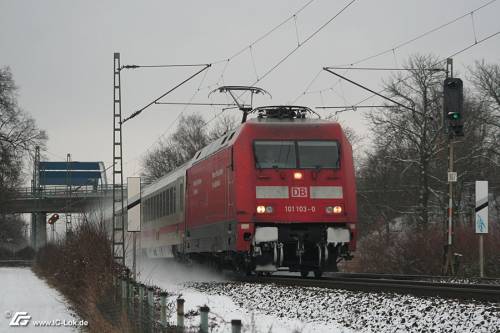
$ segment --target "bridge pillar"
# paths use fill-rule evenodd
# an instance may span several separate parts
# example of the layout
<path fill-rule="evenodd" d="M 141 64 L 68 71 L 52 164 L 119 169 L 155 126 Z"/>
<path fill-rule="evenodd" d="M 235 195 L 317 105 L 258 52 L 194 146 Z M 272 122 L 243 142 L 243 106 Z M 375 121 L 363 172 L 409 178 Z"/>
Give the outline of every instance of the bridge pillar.
<path fill-rule="evenodd" d="M 33 249 L 37 250 L 42 247 L 46 245 L 47 241 L 47 237 L 46 224 L 47 226 L 46 217 L 47 213 L 31 213 L 31 244 Z"/>

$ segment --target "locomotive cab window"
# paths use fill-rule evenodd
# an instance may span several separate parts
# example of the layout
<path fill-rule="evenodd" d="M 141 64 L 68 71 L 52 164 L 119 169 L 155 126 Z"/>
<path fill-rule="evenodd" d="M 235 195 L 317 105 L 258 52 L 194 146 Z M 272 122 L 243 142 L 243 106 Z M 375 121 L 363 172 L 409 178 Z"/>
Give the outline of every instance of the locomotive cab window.
<path fill-rule="evenodd" d="M 299 168 L 339 168 L 339 151 L 337 141 L 298 141 L 297 144 L 299 160 Z"/>
<path fill-rule="evenodd" d="M 339 168 L 339 147 L 337 141 L 321 141 L 317 140 L 291 141 L 280 141 L 254 141 L 255 164 L 256 168 L 276 168 L 281 169 L 312 168 L 316 169 L 331 168 Z"/>
<path fill-rule="evenodd" d="M 254 144 L 255 158 L 256 168 L 296 168 L 296 150 L 294 141 L 255 141 Z"/>

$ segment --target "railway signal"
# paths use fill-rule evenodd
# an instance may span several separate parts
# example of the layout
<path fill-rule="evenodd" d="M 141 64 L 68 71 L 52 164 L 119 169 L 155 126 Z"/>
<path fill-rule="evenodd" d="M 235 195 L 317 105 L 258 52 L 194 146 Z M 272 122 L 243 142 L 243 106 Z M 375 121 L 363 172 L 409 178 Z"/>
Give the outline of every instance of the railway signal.
<path fill-rule="evenodd" d="M 444 119 L 448 125 L 449 133 L 455 136 L 464 136 L 463 127 L 463 83 L 461 79 L 448 77 L 444 80 L 443 91 L 444 98 L 443 99 Z"/>

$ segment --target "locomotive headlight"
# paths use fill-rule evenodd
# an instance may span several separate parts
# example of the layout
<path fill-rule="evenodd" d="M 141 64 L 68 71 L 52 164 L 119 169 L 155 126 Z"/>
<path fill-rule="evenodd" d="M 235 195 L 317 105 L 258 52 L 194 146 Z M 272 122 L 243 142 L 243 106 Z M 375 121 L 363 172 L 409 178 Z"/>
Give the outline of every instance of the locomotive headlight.
<path fill-rule="evenodd" d="M 343 211 L 343 207 L 341 206 L 329 206 L 325 207 L 325 212 L 328 214 L 341 214 Z"/>
<path fill-rule="evenodd" d="M 295 180 L 299 180 L 303 179 L 303 173 L 301 172 L 294 172 L 293 177 Z"/>
<path fill-rule="evenodd" d="M 343 212 L 342 206 L 334 206 L 333 208 L 333 212 L 334 214 L 338 214 L 342 213 L 342 210 Z"/>
<path fill-rule="evenodd" d="M 259 205 L 256 210 L 258 214 L 265 214 L 263 213 L 269 214 L 273 213 L 273 207 L 271 206 L 267 206 Z"/>

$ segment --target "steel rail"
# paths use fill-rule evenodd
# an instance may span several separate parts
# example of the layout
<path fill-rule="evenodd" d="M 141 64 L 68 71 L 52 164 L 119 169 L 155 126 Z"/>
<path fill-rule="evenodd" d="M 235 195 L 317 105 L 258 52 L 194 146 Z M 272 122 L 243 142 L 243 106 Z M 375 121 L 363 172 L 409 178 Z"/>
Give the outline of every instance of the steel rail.
<path fill-rule="evenodd" d="M 429 280 L 441 280 L 460 279 L 464 279 L 488 282 L 486 281 L 496 282 L 500 286 L 500 278 L 476 277 L 463 277 L 457 276 L 435 275 L 411 274 L 404 274 L 382 273 L 361 273 L 339 272 L 334 273 L 324 273 L 327 274 L 332 274 L 325 277 L 348 277 L 361 278 L 384 279 L 409 280 L 418 280 L 422 281 Z"/>
<path fill-rule="evenodd" d="M 28 267 L 33 265 L 34 260 L 26 259 L 3 259 L 1 260 L 0 261 L 0 267 Z"/>
<path fill-rule="evenodd" d="M 298 287 L 316 287 L 328 289 L 341 289 L 354 291 L 371 292 L 391 292 L 401 294 L 409 294 L 417 296 L 430 296 L 455 299 L 471 299 L 483 301 L 500 302 L 500 286 L 492 284 L 474 284 L 446 283 L 423 281 L 396 279 L 389 279 L 362 277 L 326 277 L 318 279 L 312 278 L 301 278 L 295 277 L 274 275 L 266 277 L 254 276 L 242 277 L 235 279 L 240 282 L 273 284 Z"/>

